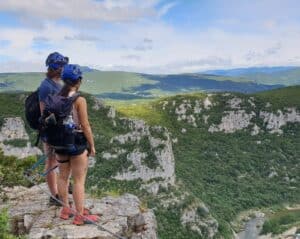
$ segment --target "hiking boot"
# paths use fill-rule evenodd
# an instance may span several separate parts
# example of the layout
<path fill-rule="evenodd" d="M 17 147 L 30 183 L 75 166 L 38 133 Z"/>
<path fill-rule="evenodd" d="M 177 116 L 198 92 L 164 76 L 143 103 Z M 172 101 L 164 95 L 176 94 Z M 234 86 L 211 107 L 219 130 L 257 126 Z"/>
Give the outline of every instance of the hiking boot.
<path fill-rule="evenodd" d="M 86 224 L 91 224 L 95 223 L 99 221 L 99 216 L 95 215 L 88 215 L 84 216 L 79 215 L 75 216 L 75 217 L 73 221 L 73 224 L 78 226 Z"/>
<path fill-rule="evenodd" d="M 74 216 L 74 215 L 71 210 L 71 209 L 67 207 L 63 207 L 61 210 L 60 214 L 60 218 L 64 220 L 68 220 L 69 218 Z"/>
<path fill-rule="evenodd" d="M 58 200 L 61 200 L 60 199 L 58 195 L 57 193 L 55 197 L 56 198 L 57 200 L 52 197 L 49 198 L 49 205 L 52 206 L 62 206 L 60 202 L 58 201 L 57 201 Z"/>

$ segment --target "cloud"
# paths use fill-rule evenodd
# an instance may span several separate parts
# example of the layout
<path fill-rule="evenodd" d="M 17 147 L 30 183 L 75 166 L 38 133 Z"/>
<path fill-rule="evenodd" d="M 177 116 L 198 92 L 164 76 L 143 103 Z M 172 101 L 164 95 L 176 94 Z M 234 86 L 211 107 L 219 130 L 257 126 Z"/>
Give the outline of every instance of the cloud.
<path fill-rule="evenodd" d="M 152 46 L 153 40 L 149 38 L 144 38 L 142 42 L 140 42 L 136 47 L 135 45 L 134 50 L 139 51 L 146 51 L 154 49 L 153 48 L 153 44 Z"/>
<path fill-rule="evenodd" d="M 21 1 L 19 0 L 0 1 L 0 11 L 3 11 L 15 13 L 30 24 L 32 24 L 40 26 L 41 21 L 36 21 L 37 18 L 43 21 L 50 20 L 68 19 L 74 21 L 94 21 L 117 22 L 124 22 L 137 20 L 145 17 L 162 16 L 175 4 L 169 4 L 163 5 L 161 8 L 155 9 L 159 1 L 151 0 L 147 1 L 129 0 L 108 0 L 100 1 L 88 0 L 64 1 L 42 0 Z"/>
<path fill-rule="evenodd" d="M 128 55 L 122 56 L 122 58 L 130 60 L 138 61 L 142 59 L 141 58 L 140 56 L 131 54 L 132 55 Z"/>
<path fill-rule="evenodd" d="M 160 17 L 168 13 L 170 9 L 171 9 L 177 5 L 179 3 L 175 2 L 171 2 L 169 3 L 168 3 L 164 5 L 160 8 L 158 12 L 158 16 Z"/>
<path fill-rule="evenodd" d="M 148 38 L 144 38 L 143 41 L 143 42 L 148 44 L 152 44 L 153 40 Z"/>
<path fill-rule="evenodd" d="M 33 28 L 27 25 L 9 27 L 4 25 L 0 25 L 0 42 L 8 42 L 0 46 L 0 60 L 6 64 L 0 64 L 0 71 L 45 71 L 44 61 L 49 52 L 58 51 L 70 57 L 72 63 L 83 65 L 104 70 L 121 70 L 150 73 L 169 73 L 196 72 L 208 69 L 241 67 L 265 65 L 267 66 L 278 65 L 300 64 L 300 50 L 299 45 L 300 37 L 299 24 L 295 22 L 283 22 L 277 21 L 276 27 L 271 27 L 266 31 L 262 27 L 263 20 L 272 19 L 268 16 L 253 23 L 253 28 L 238 28 L 239 21 L 233 21 L 237 17 L 231 16 L 234 27 L 228 28 L 220 23 L 212 24 L 203 27 L 195 21 L 195 27 L 186 28 L 164 19 L 157 17 L 157 13 L 164 5 L 166 1 L 152 0 L 148 1 L 120 0 L 104 0 L 96 2 L 89 0 L 64 1 L 36 0 L 31 1 L 30 7 L 26 7 L 29 1 L 0 1 L 0 9 L 11 7 L 11 11 L 28 18 L 37 12 L 36 22 L 43 22 L 43 26 L 39 28 Z M 127 18 L 123 21 L 121 16 L 115 16 L 116 12 L 127 11 L 126 16 L 138 16 L 131 14 L 136 9 L 150 9 L 150 11 L 137 18 Z M 96 20 L 87 20 L 93 18 L 94 4 L 101 7 Z M 103 23 L 107 13 L 110 19 L 117 22 Z M 87 27 L 86 20 L 95 23 L 91 29 Z M 88 13 L 87 6 L 91 8 L 91 16 L 84 16 Z M 55 21 L 62 18 L 65 10 L 67 16 L 61 21 Z M 77 20 L 83 25 L 74 24 Z M 64 10 L 74 5 L 74 8 Z M 129 19 L 136 19 L 129 23 Z M 56 11 L 59 5 L 62 8 Z M 257 22 L 262 25 L 256 26 Z M 49 6 L 44 5 L 49 2 Z"/>
<path fill-rule="evenodd" d="M 259 60 L 267 58 L 265 57 L 273 56 L 279 53 L 282 47 L 281 43 L 278 42 L 277 44 L 271 47 L 269 47 L 263 50 L 259 51 L 250 50 L 245 56 L 245 59 L 248 61 Z"/>
<path fill-rule="evenodd" d="M 97 36 L 91 35 L 80 33 L 81 34 L 77 34 L 72 36 L 65 36 L 64 39 L 67 40 L 71 40 L 86 41 L 91 42 L 95 41 L 98 42 L 103 40 L 101 38 Z"/>

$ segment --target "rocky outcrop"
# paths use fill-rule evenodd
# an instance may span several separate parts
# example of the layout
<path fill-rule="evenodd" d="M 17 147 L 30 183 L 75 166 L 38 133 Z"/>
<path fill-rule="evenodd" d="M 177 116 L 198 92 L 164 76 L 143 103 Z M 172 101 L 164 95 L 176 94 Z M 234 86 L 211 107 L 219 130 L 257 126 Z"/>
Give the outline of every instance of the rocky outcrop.
<path fill-rule="evenodd" d="M 279 110 L 275 113 L 262 111 L 260 112 L 260 116 L 264 121 L 266 125 L 266 129 L 271 133 L 276 133 L 281 134 L 283 133 L 281 127 L 287 124 L 288 123 L 293 123 L 300 122 L 300 112 L 298 111 L 294 108 L 285 108 L 284 111 Z"/>
<path fill-rule="evenodd" d="M 225 112 L 225 116 L 223 116 L 220 124 L 218 125 L 211 125 L 208 130 L 210 132 L 217 132 L 222 131 L 226 133 L 232 133 L 238 130 L 241 130 L 246 128 L 250 125 L 251 121 L 251 119 L 255 116 L 255 112 L 247 113 L 246 114 L 245 110 L 238 110 L 236 111 L 231 111 Z"/>
<path fill-rule="evenodd" d="M 181 223 L 186 226 L 187 226 L 192 230 L 196 232 L 203 238 L 209 238 L 207 239 L 213 238 L 218 231 L 218 222 L 210 215 L 209 210 L 203 203 L 194 203 L 183 210 L 181 217 Z"/>
<path fill-rule="evenodd" d="M 19 235 L 27 234 L 30 239 L 55 238 L 90 239 L 98 238 L 105 239 L 113 239 L 114 237 L 108 233 L 100 230 L 94 225 L 87 225 L 79 227 L 71 224 L 71 219 L 66 221 L 59 219 L 59 208 L 54 206 L 50 207 L 48 204 L 49 196 L 42 191 L 47 190 L 45 183 L 39 186 L 35 186 L 29 189 L 24 187 L 5 188 L 4 192 L 8 201 L 2 202 L 0 208 L 8 207 L 9 217 L 13 234 Z M 88 197 L 86 200 L 86 206 L 90 209 L 92 213 L 101 215 L 99 225 L 112 232 L 125 238 L 134 239 L 156 239 L 156 222 L 154 214 L 151 210 L 142 209 L 140 201 L 135 195 L 128 194 L 118 197 L 107 197 L 100 199 L 93 199 Z"/>
<path fill-rule="evenodd" d="M 1 129 L 0 134 L 0 147 L 2 150 L 4 155 L 7 156 L 14 156 L 18 158 L 25 158 L 31 156 L 37 155 L 41 155 L 42 153 L 40 149 L 36 147 L 32 147 L 30 142 L 29 141 L 29 137 L 25 129 L 24 121 L 19 117 L 15 117 L 11 118 L 6 118 L 4 119 L 4 123 Z M 16 140 L 20 140 L 27 141 L 27 142 L 26 146 L 22 147 L 16 147 L 9 143 L 12 142 Z"/>
<path fill-rule="evenodd" d="M 149 127 L 144 121 L 140 120 L 122 119 L 122 124 L 128 126 L 130 131 L 128 133 L 116 136 L 111 139 L 111 152 L 103 152 L 101 157 L 107 160 L 113 160 L 118 158 L 122 154 L 126 154 L 126 158 L 132 164 L 129 168 L 117 173 L 113 178 L 120 180 L 131 180 L 142 179 L 144 183 L 143 188 L 152 193 L 156 194 L 160 186 L 167 187 L 168 184 L 175 184 L 175 161 L 172 148 L 172 141 L 169 132 L 165 128 L 158 126 Z M 135 145 L 133 149 L 127 147 L 128 144 L 133 144 Z M 148 184 L 148 181 L 153 180 L 157 181 Z"/>
<path fill-rule="evenodd" d="M 19 139 L 28 140 L 29 138 L 29 137 L 25 129 L 23 120 L 19 117 L 15 117 L 13 118 L 6 118 L 4 119 L 4 123 L 1 129 L 0 134 L 0 141 L 10 140 Z"/>
<path fill-rule="evenodd" d="M 9 145 L 5 145 L 7 144 L 0 143 L 0 148 L 2 149 L 5 156 L 14 156 L 21 159 L 24 158 L 35 155 L 42 155 L 42 151 L 40 149 L 36 147 L 32 147 L 30 143 L 28 141 L 27 144 L 25 147 L 16 147 Z"/>
<path fill-rule="evenodd" d="M 231 133 L 241 130 L 249 130 L 251 135 L 254 136 L 264 132 L 282 134 L 282 127 L 290 123 L 295 123 L 300 122 L 300 114 L 299 109 L 293 108 L 286 108 L 273 112 L 269 111 L 271 104 L 267 103 L 262 110 L 258 110 L 257 104 L 257 99 L 252 96 L 247 98 L 239 97 L 229 93 L 226 93 L 221 95 L 208 95 L 202 99 L 183 99 L 179 101 L 172 100 L 172 104 L 168 101 L 161 102 L 162 106 L 162 110 L 167 110 L 171 113 L 174 112 L 178 122 L 186 123 L 196 128 L 198 127 L 202 127 L 203 124 L 208 126 L 208 131 L 212 133 L 216 132 Z M 214 122 L 218 121 L 219 114 L 221 113 L 220 123 L 210 123 L 210 118 L 214 118 Z M 181 128 L 181 133 L 186 133 L 189 129 L 185 128 Z M 261 124 L 262 120 L 264 123 L 263 127 Z M 224 112 L 219 112 L 220 108 Z M 217 109 L 214 107 L 220 107 Z M 210 117 L 212 113 L 213 117 Z"/>

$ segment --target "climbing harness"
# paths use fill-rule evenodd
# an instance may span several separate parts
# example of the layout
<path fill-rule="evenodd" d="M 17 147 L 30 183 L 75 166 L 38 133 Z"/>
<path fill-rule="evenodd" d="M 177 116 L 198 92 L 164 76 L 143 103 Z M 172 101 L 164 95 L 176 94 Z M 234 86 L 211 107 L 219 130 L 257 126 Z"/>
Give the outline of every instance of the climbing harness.
<path fill-rule="evenodd" d="M 42 156 L 32 167 L 26 170 L 25 169 L 24 176 L 25 178 L 34 185 L 38 187 L 42 192 L 49 196 L 58 203 L 67 208 L 75 215 L 78 215 L 85 219 L 89 224 L 93 224 L 99 230 L 104 231 L 108 233 L 117 239 L 128 239 L 124 237 L 119 235 L 118 235 L 102 226 L 89 219 L 89 218 L 83 215 L 82 215 L 72 208 L 65 204 L 60 200 L 44 189 L 36 182 L 36 179 L 41 176 L 44 177 L 48 175 L 51 171 L 55 170 L 58 166 L 58 165 L 55 166 L 42 173 L 40 172 L 35 172 L 34 174 L 34 170 L 45 161 L 47 157 L 46 156 Z"/>

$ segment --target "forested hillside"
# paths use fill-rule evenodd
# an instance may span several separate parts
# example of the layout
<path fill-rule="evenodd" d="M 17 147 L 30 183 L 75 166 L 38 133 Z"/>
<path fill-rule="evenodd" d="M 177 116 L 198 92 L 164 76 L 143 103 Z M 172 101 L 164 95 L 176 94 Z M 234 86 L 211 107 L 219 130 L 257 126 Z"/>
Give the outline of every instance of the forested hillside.
<path fill-rule="evenodd" d="M 90 118 L 95 136 L 97 155 L 94 165 L 90 169 L 87 183 L 89 192 L 98 197 L 106 195 L 117 195 L 129 192 L 137 195 L 142 201 L 145 208 L 153 208 L 158 222 L 158 238 L 232 238 L 233 222 L 239 213 L 251 209 L 263 210 L 269 208 L 280 208 L 285 204 L 300 203 L 300 164 L 299 160 L 300 150 L 300 87 L 296 86 L 252 95 L 246 95 L 238 93 L 201 93 L 178 95 L 164 98 L 148 103 L 137 105 L 118 105 L 117 110 L 90 96 L 86 95 L 88 99 Z M 26 94 L 0 94 L 1 126 L 7 123 L 7 117 L 23 116 L 23 102 Z M 30 137 L 34 140 L 34 133 L 27 127 Z M 14 168 L 16 164 L 6 164 L 5 168 Z M 12 142 L 13 147 L 23 147 Z M 2 143 L 9 144 L 9 140 Z"/>

